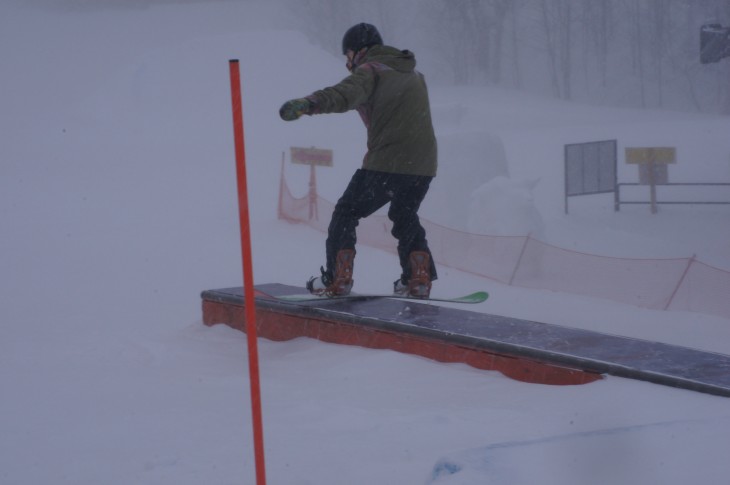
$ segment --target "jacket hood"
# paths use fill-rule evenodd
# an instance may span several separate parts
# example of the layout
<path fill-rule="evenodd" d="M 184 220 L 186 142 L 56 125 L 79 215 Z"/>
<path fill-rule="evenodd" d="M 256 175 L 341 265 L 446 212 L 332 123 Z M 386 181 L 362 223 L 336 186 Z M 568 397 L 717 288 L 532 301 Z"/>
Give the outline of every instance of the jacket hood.
<path fill-rule="evenodd" d="M 375 63 L 381 63 L 395 70 L 403 72 L 410 72 L 415 70 L 416 62 L 414 53 L 408 50 L 401 50 L 385 45 L 375 45 L 368 50 L 363 60 L 362 64 L 374 62 Z"/>

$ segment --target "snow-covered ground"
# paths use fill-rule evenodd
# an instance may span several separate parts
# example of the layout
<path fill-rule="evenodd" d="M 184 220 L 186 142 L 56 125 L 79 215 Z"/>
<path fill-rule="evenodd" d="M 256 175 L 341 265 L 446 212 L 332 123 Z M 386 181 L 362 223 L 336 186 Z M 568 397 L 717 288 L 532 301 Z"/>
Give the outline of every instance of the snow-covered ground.
<path fill-rule="evenodd" d="M 238 57 L 242 69 L 255 281 L 300 284 L 322 264 L 324 234 L 275 220 L 281 153 L 293 145 L 334 148 L 335 168 L 317 170 L 320 194 L 335 201 L 362 155 L 365 135 L 356 114 L 321 116 L 284 124 L 277 116 L 281 102 L 335 82 L 345 75 L 343 62 L 309 43 L 286 12 L 268 2 L 169 2 L 148 8 L 69 2 L 74 8 L 6 1 L 0 4 L 0 207 L 0 484 L 201 484 L 254 483 L 245 336 L 224 326 L 202 326 L 199 291 L 242 284 L 227 60 Z M 411 356 L 299 339 L 288 342 L 259 341 L 268 482 L 280 484 L 649 484 L 724 483 L 730 473 L 730 400 L 614 377 L 576 388 L 529 385 L 462 365 L 446 365 Z M 442 138 L 441 175 L 423 209 L 425 218 L 463 220 L 443 197 L 461 193 L 479 164 L 496 164 L 485 173 L 538 182 L 533 193 L 548 243 L 589 253 L 627 257 L 696 257 L 719 268 L 730 269 L 730 209 L 725 206 L 667 206 L 653 217 L 644 205 L 613 212 L 610 196 L 571 200 L 571 215 L 563 215 L 562 164 L 563 144 L 616 138 L 622 146 L 677 146 L 679 162 L 669 170 L 676 181 L 730 181 L 730 118 L 687 113 L 637 111 L 576 105 L 503 90 L 430 86 L 437 129 Z M 442 267 L 434 290 L 450 294 L 484 287 L 492 298 L 475 310 L 660 341 L 730 354 L 730 320 L 707 315 L 646 310 L 593 298 L 508 287 Z M 359 246 L 356 284 L 360 290 L 383 291 L 398 274 L 394 255 Z M 307 170 L 287 165 L 288 178 L 301 195 L 306 190 Z M 636 168 L 620 165 L 620 178 L 630 180 Z"/>

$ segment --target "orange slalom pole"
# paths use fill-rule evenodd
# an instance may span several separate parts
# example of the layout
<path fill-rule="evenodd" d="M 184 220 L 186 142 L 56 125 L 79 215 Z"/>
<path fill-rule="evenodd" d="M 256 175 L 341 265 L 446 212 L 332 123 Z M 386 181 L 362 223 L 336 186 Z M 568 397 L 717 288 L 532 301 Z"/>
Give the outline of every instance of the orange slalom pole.
<path fill-rule="evenodd" d="M 256 485 L 266 485 L 262 417 L 256 321 L 254 285 L 253 281 L 252 258 L 246 172 L 244 135 L 239 65 L 238 60 L 229 60 L 236 164 L 237 174 L 238 196 L 244 288 L 246 330 L 248 346 L 251 405 L 252 415 L 255 458 L 256 480 Z"/>

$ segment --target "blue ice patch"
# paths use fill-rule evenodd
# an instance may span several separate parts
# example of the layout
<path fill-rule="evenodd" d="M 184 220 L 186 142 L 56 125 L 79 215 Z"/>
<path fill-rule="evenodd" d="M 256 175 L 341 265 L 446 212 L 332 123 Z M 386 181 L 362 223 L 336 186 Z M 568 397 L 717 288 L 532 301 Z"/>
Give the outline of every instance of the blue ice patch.
<path fill-rule="evenodd" d="M 440 460 L 434 467 L 431 477 L 432 481 L 448 475 L 454 475 L 462 470 L 462 465 L 456 463 L 452 461 L 446 460 Z"/>

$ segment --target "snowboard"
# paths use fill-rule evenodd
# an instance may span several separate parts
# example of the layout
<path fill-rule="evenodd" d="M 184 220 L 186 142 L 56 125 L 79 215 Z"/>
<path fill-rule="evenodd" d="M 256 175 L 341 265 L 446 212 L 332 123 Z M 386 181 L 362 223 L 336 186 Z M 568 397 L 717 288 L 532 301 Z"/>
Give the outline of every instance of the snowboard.
<path fill-rule="evenodd" d="M 295 302 L 303 302 L 325 300 L 365 300 L 386 298 L 393 299 L 412 300 L 418 302 L 440 302 L 453 303 L 476 304 L 486 301 L 489 295 L 484 291 L 478 291 L 473 293 L 461 296 L 453 297 L 439 297 L 419 298 L 395 295 L 393 294 L 373 294 L 353 293 L 343 296 L 320 296 L 307 293 L 303 294 L 298 294 L 274 296 L 274 298 L 284 301 Z"/>

